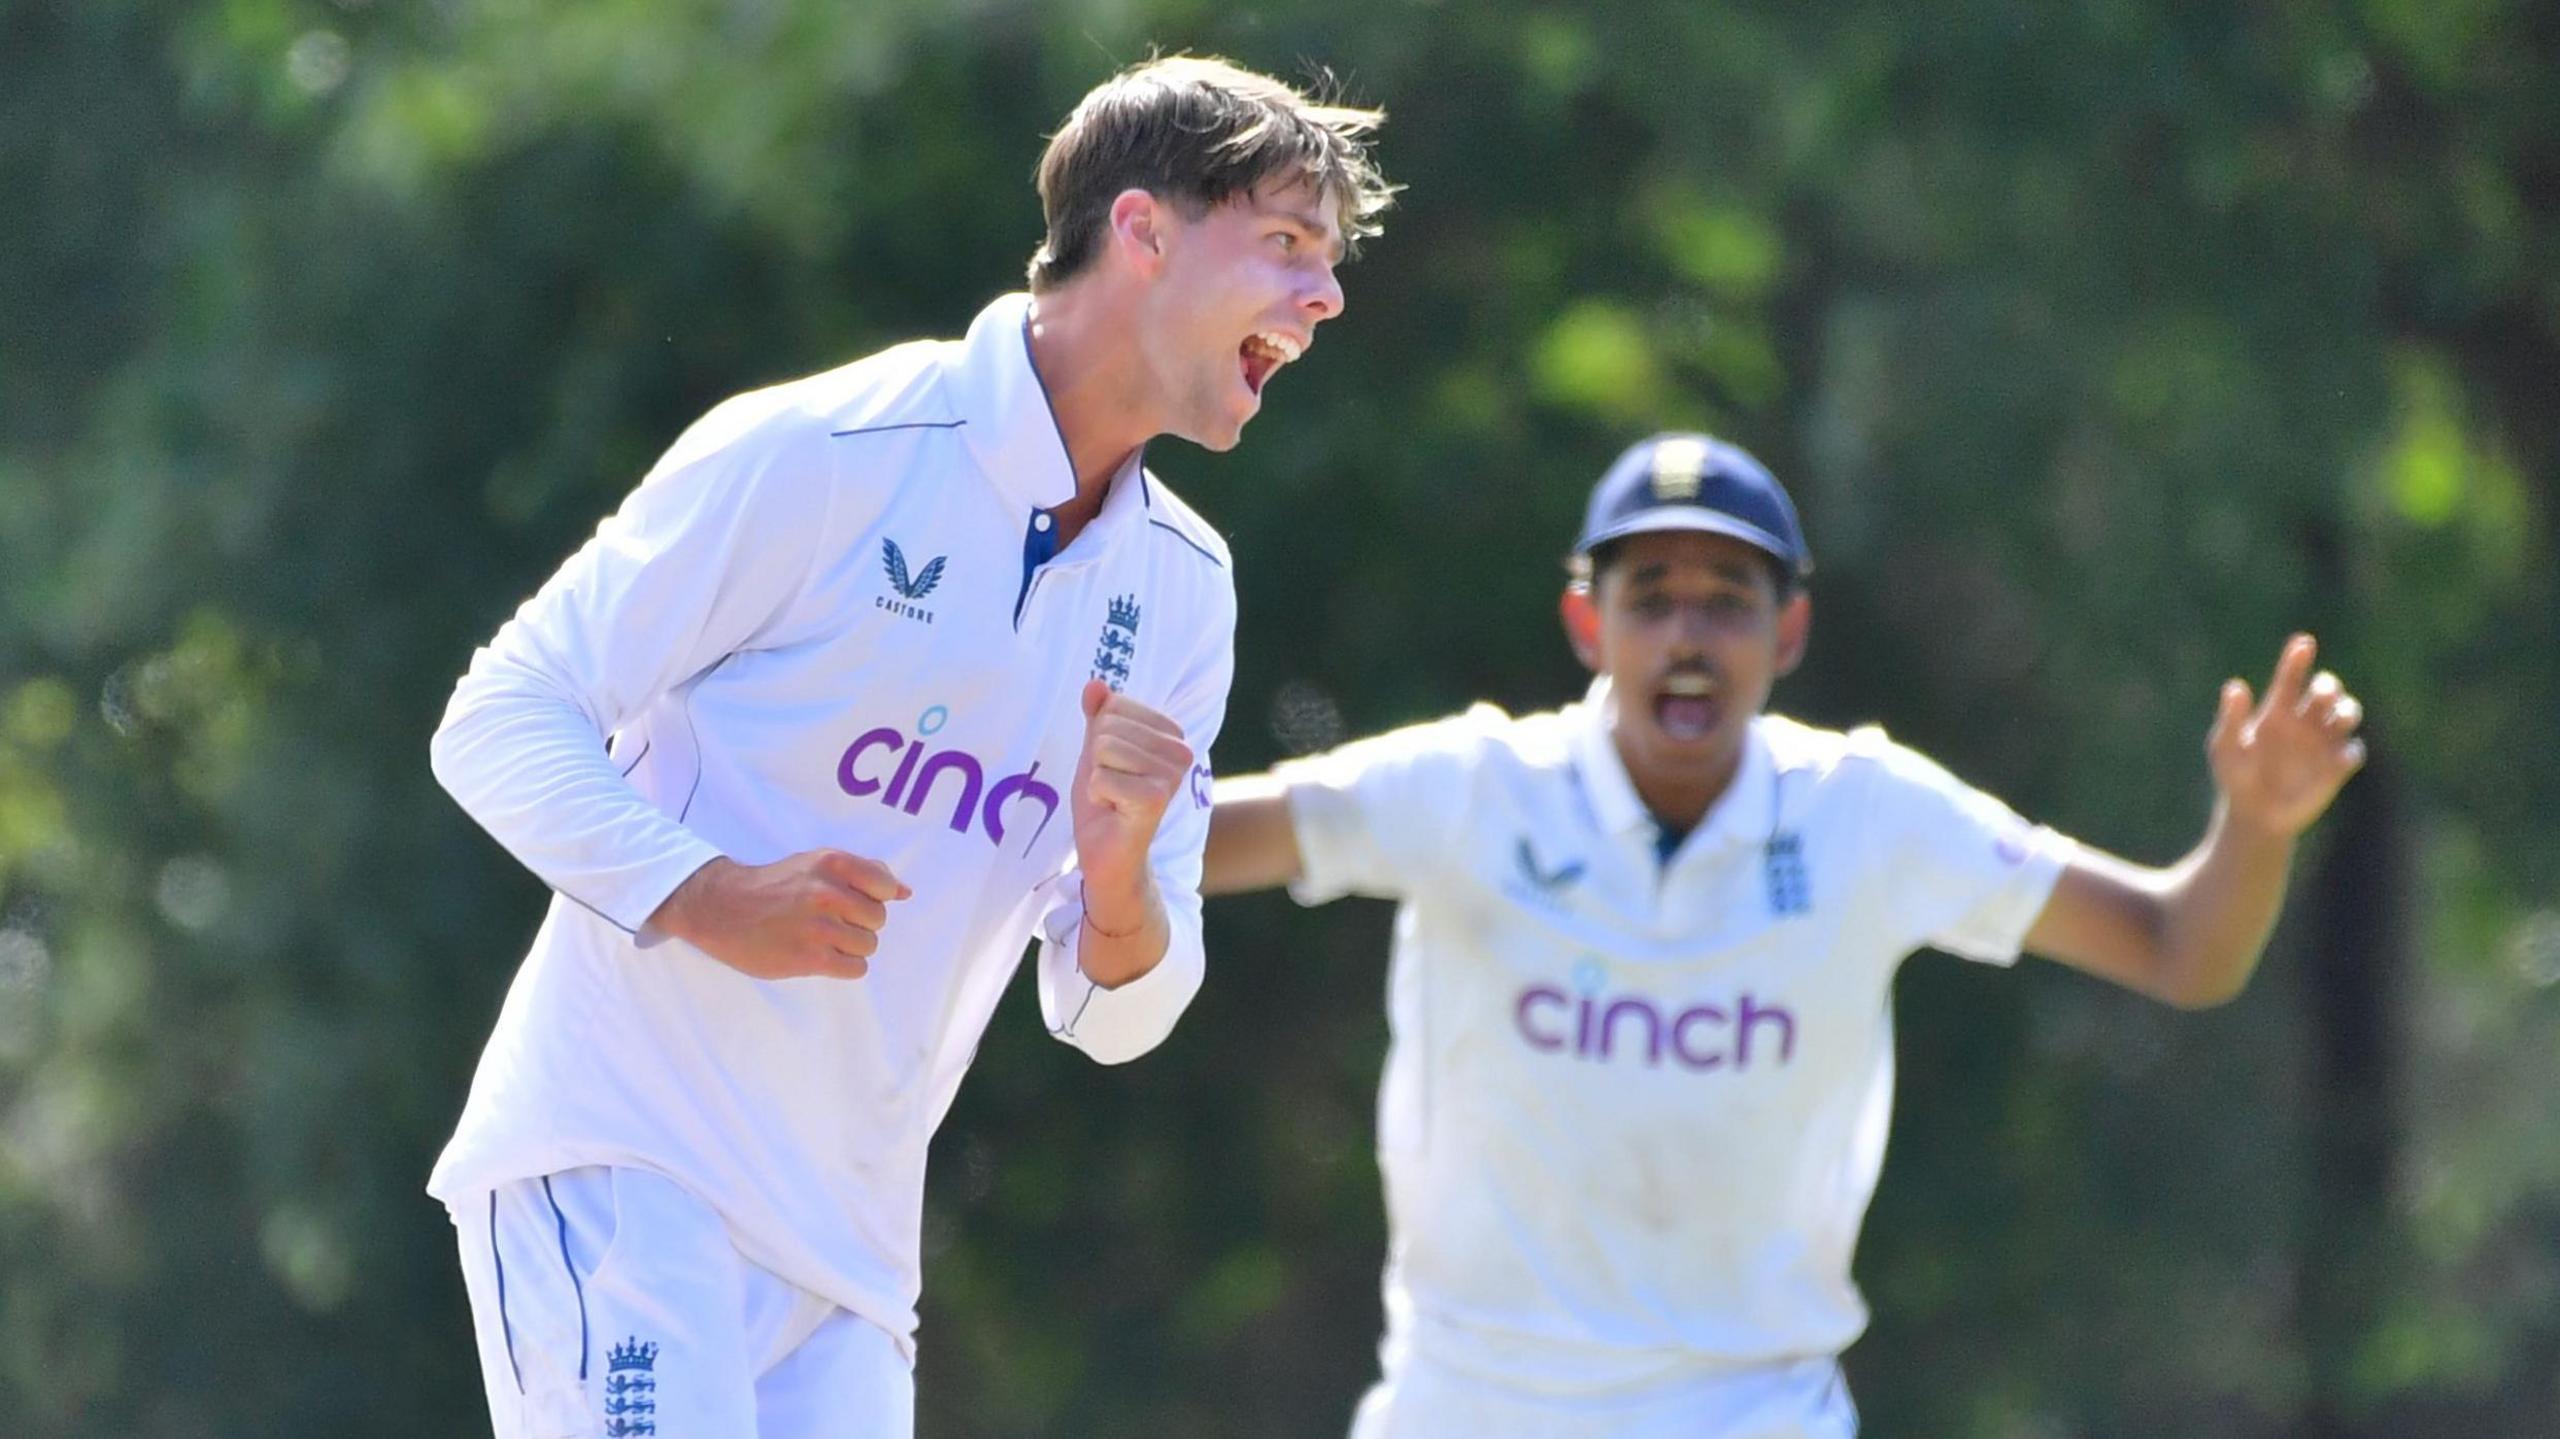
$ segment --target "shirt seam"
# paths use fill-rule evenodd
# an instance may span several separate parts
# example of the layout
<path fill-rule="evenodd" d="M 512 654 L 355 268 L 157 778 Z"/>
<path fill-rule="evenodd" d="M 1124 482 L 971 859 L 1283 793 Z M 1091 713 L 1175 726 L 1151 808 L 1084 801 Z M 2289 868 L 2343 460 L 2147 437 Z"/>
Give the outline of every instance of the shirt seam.
<path fill-rule="evenodd" d="M 1170 534 L 1221 570 L 1227 567 L 1213 552 L 1171 524 L 1149 515 L 1148 524 Z"/>
<path fill-rule="evenodd" d="M 699 685 L 707 682 L 740 652 L 731 651 L 720 659 L 694 683 L 686 688 L 681 707 L 687 727 L 696 764 L 696 773 L 676 819 L 680 826 L 688 820 L 691 805 L 697 797 L 707 767 L 698 727 L 692 712 L 692 698 Z"/>
<path fill-rule="evenodd" d="M 830 432 L 830 438 L 841 438 L 908 429 L 950 429 L 965 426 L 968 422 L 964 419 L 944 421 L 929 421 L 893 422 Z"/>

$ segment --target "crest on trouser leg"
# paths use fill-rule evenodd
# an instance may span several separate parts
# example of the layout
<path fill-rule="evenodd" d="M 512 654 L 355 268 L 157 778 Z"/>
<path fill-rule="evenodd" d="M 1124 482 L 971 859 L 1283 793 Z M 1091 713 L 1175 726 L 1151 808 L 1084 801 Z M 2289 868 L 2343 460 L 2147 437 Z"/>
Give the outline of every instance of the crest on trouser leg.
<path fill-rule="evenodd" d="M 654 1420 L 656 1381 L 653 1367 L 660 1348 L 656 1342 L 642 1342 L 635 1336 L 609 1349 L 604 1405 L 605 1433 L 611 1439 L 629 1439 L 633 1436 L 654 1436 L 657 1432 Z"/>

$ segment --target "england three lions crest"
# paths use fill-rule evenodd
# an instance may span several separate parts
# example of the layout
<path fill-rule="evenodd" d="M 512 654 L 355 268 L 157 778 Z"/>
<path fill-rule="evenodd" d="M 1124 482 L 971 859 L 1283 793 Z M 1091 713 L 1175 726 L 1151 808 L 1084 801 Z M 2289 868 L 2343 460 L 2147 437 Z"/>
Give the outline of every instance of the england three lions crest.
<path fill-rule="evenodd" d="M 653 1369 L 660 1350 L 656 1341 L 643 1342 L 635 1336 L 610 1347 L 603 1399 L 604 1434 L 610 1439 L 633 1439 L 637 1436 L 654 1436 L 658 1433 L 655 1421 L 657 1380 Z"/>
<path fill-rule="evenodd" d="M 1109 599 L 1105 623 L 1099 636 L 1091 677 L 1102 680 L 1114 693 L 1123 690 L 1128 682 L 1135 657 L 1141 610 L 1136 595 L 1124 595 Z"/>

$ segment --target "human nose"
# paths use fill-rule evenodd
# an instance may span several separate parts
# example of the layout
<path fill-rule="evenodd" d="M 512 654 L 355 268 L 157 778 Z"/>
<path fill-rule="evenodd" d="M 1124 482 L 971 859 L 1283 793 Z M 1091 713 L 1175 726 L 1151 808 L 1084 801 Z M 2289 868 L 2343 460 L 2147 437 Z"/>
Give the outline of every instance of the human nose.
<path fill-rule="evenodd" d="M 1342 312 L 1346 300 L 1333 264 L 1323 262 L 1317 270 L 1315 283 L 1300 302 L 1311 324 L 1337 316 Z"/>
<path fill-rule="evenodd" d="M 1675 607 L 1675 642 L 1683 655 L 1702 655 L 1716 626 L 1716 617 L 1708 605 L 1701 603 L 1683 603 Z"/>

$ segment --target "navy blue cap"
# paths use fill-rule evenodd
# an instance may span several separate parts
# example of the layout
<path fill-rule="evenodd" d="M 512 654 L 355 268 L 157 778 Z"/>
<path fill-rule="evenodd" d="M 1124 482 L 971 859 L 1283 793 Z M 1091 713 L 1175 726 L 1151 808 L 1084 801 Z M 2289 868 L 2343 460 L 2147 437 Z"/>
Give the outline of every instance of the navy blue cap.
<path fill-rule="evenodd" d="M 1677 432 L 1654 435 L 1628 448 L 1595 486 L 1575 553 L 1584 556 L 1604 543 L 1642 532 L 1691 531 L 1727 535 L 1770 553 L 1798 580 L 1811 573 L 1812 563 L 1792 500 L 1768 470 L 1739 447 L 1703 434 Z"/>

